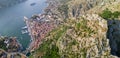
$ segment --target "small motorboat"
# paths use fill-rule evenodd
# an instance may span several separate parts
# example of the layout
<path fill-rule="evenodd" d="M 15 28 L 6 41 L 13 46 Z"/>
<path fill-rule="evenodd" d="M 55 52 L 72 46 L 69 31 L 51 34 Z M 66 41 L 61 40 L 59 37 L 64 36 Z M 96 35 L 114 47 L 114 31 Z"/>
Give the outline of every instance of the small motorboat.
<path fill-rule="evenodd" d="M 22 30 L 22 32 L 21 30 L 22 34 L 30 33 L 26 30 Z"/>
<path fill-rule="evenodd" d="M 37 4 L 36 3 L 32 3 L 29 5 L 33 6 Z"/>
<path fill-rule="evenodd" d="M 21 28 L 23 29 L 27 29 L 29 27 L 25 26 L 23 27 Z"/>

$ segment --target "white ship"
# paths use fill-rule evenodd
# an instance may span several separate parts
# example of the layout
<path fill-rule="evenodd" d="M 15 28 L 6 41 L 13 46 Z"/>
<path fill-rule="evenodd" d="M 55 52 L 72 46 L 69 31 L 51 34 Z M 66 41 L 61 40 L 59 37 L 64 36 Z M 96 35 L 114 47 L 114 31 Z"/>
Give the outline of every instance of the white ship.
<path fill-rule="evenodd" d="M 21 30 L 22 34 L 30 33 L 27 31 L 29 30 L 22 30 L 22 32 Z"/>
<path fill-rule="evenodd" d="M 25 26 L 23 27 L 21 28 L 23 29 L 27 29 L 29 27 Z"/>

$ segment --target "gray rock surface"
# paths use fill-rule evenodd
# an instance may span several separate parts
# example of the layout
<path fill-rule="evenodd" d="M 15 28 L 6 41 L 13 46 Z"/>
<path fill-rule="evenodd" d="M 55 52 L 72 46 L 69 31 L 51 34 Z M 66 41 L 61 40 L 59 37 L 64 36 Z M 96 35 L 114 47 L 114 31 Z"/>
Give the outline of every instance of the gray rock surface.
<path fill-rule="evenodd" d="M 108 23 L 108 27 L 109 25 L 108 29 L 108 33 L 106 34 L 108 34 L 108 38 L 110 41 L 111 53 L 114 55 L 118 55 L 119 56 L 120 55 L 119 51 L 120 52 L 119 46 L 120 44 L 119 45 L 120 41 L 120 26 L 119 28 L 120 24 L 120 21 L 118 20 L 109 20 Z"/>

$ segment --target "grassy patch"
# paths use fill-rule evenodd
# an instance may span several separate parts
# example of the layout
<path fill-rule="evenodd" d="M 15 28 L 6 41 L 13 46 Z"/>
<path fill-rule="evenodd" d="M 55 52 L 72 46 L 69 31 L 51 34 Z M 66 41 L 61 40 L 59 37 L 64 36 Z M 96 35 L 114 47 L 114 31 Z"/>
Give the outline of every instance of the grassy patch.
<path fill-rule="evenodd" d="M 46 41 L 44 41 L 40 46 L 38 50 L 37 48 L 36 52 L 38 52 L 38 54 L 40 53 L 44 53 L 42 57 L 43 58 L 60 58 L 60 56 L 58 52 L 59 52 L 59 50 L 57 46 L 56 45 L 52 45 L 52 40 L 48 40 Z M 30 57 L 32 57 L 31 55 Z"/>
<path fill-rule="evenodd" d="M 111 12 L 111 11 L 107 9 L 103 11 L 100 15 L 101 17 L 105 19 L 108 19 L 113 18 L 111 19 L 115 18 L 118 18 L 120 16 L 120 12 L 116 11 L 115 12 Z"/>
<path fill-rule="evenodd" d="M 87 20 L 83 20 L 81 21 L 77 23 L 76 22 L 75 30 L 76 28 L 76 32 L 79 36 L 86 37 L 90 37 L 91 35 L 91 34 L 95 33 L 95 31 L 89 27 L 87 25 Z"/>
<path fill-rule="evenodd" d="M 55 45 L 52 45 L 52 48 L 46 51 L 46 53 L 43 57 L 42 55 L 42 58 L 60 58 L 60 56 L 58 52 L 59 52 L 59 48 Z"/>
<path fill-rule="evenodd" d="M 83 52 L 83 58 L 86 58 L 87 54 L 87 51 L 84 47 L 83 49 L 81 49 L 82 54 Z"/>
<path fill-rule="evenodd" d="M 58 40 L 65 32 L 67 30 L 67 26 L 62 26 L 56 34 L 55 36 L 54 34 L 54 39 Z"/>
<path fill-rule="evenodd" d="M 55 43 L 54 45 L 53 42 L 56 43 L 57 40 L 64 34 L 67 29 L 67 27 L 66 26 L 62 26 L 58 29 L 53 30 L 55 31 L 51 31 L 53 32 L 49 35 L 51 36 L 52 35 L 52 38 L 50 39 L 45 40 L 47 41 L 43 40 L 43 42 L 40 46 L 36 51 L 37 52 L 40 54 L 40 53 L 44 53 L 43 54 L 42 58 L 60 58 L 59 52 L 59 48 L 58 48 Z M 55 34 L 53 35 L 52 33 L 53 33 Z M 31 55 L 30 57 L 32 57 Z"/>

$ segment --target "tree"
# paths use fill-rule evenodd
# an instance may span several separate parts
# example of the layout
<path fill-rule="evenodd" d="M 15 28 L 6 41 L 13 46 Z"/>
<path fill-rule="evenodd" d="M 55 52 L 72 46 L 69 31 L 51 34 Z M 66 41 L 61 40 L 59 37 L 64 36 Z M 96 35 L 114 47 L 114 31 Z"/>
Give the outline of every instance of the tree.
<path fill-rule="evenodd" d="M 116 11 L 112 13 L 110 10 L 106 9 L 107 10 L 104 10 L 102 14 L 100 14 L 101 17 L 105 19 L 111 18 L 115 19 L 113 18 L 118 18 L 120 16 L 120 12 L 118 11 Z"/>
<path fill-rule="evenodd" d="M 120 14 L 120 12 L 116 11 L 112 14 L 113 16 L 113 18 L 118 18 Z"/>
<path fill-rule="evenodd" d="M 102 14 L 100 14 L 101 17 L 105 19 L 111 18 L 112 14 L 112 12 L 107 9 L 105 10 L 104 10 Z"/>

